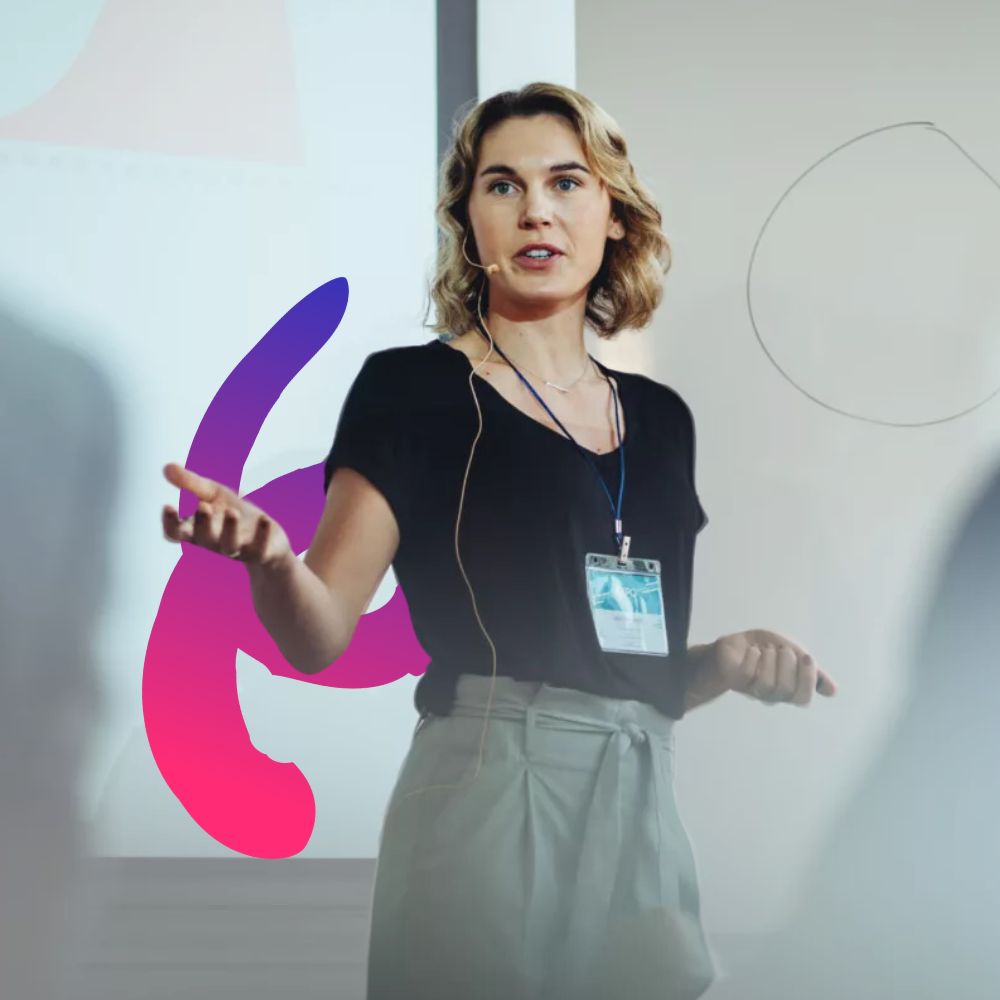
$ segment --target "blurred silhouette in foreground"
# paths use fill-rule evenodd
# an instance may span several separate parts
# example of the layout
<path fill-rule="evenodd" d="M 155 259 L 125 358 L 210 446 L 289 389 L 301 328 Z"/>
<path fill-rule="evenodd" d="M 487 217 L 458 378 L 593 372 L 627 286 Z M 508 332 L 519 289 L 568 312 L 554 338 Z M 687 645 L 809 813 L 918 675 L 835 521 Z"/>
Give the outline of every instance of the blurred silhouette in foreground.
<path fill-rule="evenodd" d="M 948 544 L 914 632 L 910 694 L 900 717 L 841 814 L 832 825 L 797 896 L 797 905 L 782 931 L 773 936 L 750 968 L 732 970 L 741 1000 L 894 1000 L 996 1000 L 1000 995 L 1000 767 L 1000 469 L 970 504 Z"/>
<path fill-rule="evenodd" d="M 0 996 L 14 1000 L 61 1000 L 78 995 L 81 926 L 84 918 L 81 866 L 86 853 L 78 794 L 79 767 L 104 707 L 91 648 L 109 580 L 108 542 L 119 482 L 120 427 L 117 408 L 105 377 L 82 355 L 51 340 L 10 315 L 0 311 L 0 516 L 5 537 L 0 569 Z"/>

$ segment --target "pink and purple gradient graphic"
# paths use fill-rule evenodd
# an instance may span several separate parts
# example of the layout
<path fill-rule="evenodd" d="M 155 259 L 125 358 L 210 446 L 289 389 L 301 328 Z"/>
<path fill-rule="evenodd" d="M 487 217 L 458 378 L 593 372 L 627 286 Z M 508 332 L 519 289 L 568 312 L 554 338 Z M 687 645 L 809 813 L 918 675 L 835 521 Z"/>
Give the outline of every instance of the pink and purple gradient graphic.
<path fill-rule="evenodd" d="M 245 566 L 183 541 L 182 553 L 164 591 L 151 633 L 144 665 L 142 692 L 145 725 L 154 759 L 167 784 L 198 825 L 219 842 L 242 854 L 265 859 L 294 856 L 306 846 L 315 824 L 315 802 L 309 782 L 294 763 L 277 763 L 252 745 L 239 705 L 236 682 L 236 651 L 241 649 L 278 675 L 325 687 L 352 688 L 375 687 L 424 672 L 429 658 L 415 637 L 406 600 L 399 588 L 384 606 L 361 617 L 350 646 L 336 663 L 318 675 L 302 675 L 287 662 L 255 614 Z M 245 462 L 264 421 L 284 389 L 326 343 L 342 321 L 348 298 L 348 282 L 342 276 L 319 286 L 285 314 L 233 370 L 212 399 L 196 433 L 184 465 L 237 491 Z M 246 496 L 282 524 L 297 554 L 307 549 L 325 505 L 321 463 L 287 473 Z M 177 507 L 182 519 L 194 513 L 196 497 L 183 491 Z M 356 766 L 351 759 L 333 766 Z"/>

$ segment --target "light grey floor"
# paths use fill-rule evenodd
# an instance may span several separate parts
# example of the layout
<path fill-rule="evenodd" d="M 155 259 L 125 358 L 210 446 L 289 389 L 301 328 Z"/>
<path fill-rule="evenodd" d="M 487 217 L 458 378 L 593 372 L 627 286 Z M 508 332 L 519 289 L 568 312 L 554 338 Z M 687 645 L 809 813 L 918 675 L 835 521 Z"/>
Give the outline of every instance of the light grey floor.
<path fill-rule="evenodd" d="M 373 859 L 255 861 L 251 859 L 88 859 L 85 866 L 78 990 L 79 1000 L 236 1000 L 315 1000 L 363 1000 Z M 713 946 L 731 970 L 738 968 L 740 952 L 750 952 L 757 944 L 747 935 L 713 937 Z M 713 986 L 704 1000 L 735 1000 L 739 995 L 739 980 L 726 979 Z"/>
<path fill-rule="evenodd" d="M 86 865 L 79 989 L 80 1000 L 177 1000 L 189 997 L 201 1000 L 261 1000 L 281 997 L 285 1000 L 362 1000 L 374 860 L 143 859 L 90 859 Z"/>

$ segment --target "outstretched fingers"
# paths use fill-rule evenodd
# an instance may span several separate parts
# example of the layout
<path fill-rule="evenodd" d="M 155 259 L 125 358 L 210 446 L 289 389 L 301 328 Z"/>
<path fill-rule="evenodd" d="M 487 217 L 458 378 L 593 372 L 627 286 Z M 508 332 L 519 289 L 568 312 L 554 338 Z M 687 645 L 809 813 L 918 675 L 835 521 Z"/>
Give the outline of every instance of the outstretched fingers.
<path fill-rule="evenodd" d="M 178 488 L 188 490 L 201 500 L 211 503 L 220 497 L 225 487 L 210 478 L 202 476 L 176 463 L 172 462 L 167 464 L 162 468 L 165 478 Z"/>

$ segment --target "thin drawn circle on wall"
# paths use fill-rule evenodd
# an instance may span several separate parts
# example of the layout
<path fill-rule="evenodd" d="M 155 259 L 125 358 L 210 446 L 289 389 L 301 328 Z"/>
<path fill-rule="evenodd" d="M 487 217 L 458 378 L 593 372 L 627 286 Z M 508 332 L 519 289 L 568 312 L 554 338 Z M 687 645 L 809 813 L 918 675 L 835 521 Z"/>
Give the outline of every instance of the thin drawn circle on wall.
<path fill-rule="evenodd" d="M 895 427 L 921 427 L 944 423 L 966 415 L 985 405 L 1000 392 L 999 386 L 973 405 L 940 418 L 922 421 L 893 421 L 850 411 L 827 402 L 810 392 L 785 370 L 768 347 L 760 331 L 753 307 L 752 292 L 754 264 L 764 235 L 779 209 L 792 192 L 803 180 L 823 163 L 849 146 L 891 129 L 912 128 L 922 128 L 938 133 L 947 139 L 996 187 L 1000 190 L 1000 183 L 953 138 L 930 121 L 912 121 L 883 126 L 861 134 L 841 144 L 820 158 L 799 175 L 780 197 L 767 216 L 755 240 L 748 264 L 746 282 L 746 297 L 748 313 L 754 333 L 761 348 L 777 371 L 791 384 L 808 398 L 819 405 L 836 413 L 866 422 Z"/>

